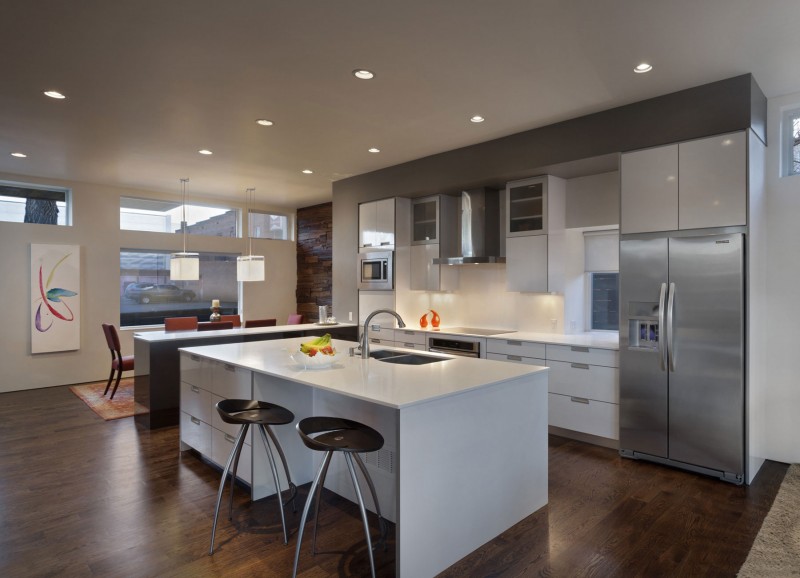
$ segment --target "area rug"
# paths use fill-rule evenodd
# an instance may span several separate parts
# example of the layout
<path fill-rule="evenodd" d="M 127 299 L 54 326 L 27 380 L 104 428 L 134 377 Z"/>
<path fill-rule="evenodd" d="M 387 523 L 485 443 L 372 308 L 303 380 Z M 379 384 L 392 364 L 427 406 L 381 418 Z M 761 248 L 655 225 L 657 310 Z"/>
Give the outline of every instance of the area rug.
<path fill-rule="evenodd" d="M 134 401 L 133 378 L 126 378 L 121 380 L 113 400 L 109 399 L 114 385 L 113 381 L 107 395 L 103 395 L 106 385 L 106 381 L 70 386 L 70 390 L 84 402 L 88 407 L 105 420 L 113 420 L 132 416 L 137 414 L 148 413 L 148 409 Z"/>
<path fill-rule="evenodd" d="M 787 472 L 772 506 L 765 519 L 745 562 L 737 575 L 741 578 L 756 578 L 800 576 L 800 464 L 792 464 Z"/>

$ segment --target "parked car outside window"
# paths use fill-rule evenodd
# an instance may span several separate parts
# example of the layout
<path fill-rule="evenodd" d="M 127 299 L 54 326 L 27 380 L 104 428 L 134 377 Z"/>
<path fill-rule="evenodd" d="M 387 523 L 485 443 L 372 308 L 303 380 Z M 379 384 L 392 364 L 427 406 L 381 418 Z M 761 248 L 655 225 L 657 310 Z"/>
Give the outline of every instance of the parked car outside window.
<path fill-rule="evenodd" d="M 169 284 L 158 284 L 134 283 L 129 285 L 125 288 L 124 295 L 127 298 L 145 304 L 155 301 L 182 301 L 189 302 L 195 299 L 196 295 L 194 291 L 183 289 L 177 286 Z"/>

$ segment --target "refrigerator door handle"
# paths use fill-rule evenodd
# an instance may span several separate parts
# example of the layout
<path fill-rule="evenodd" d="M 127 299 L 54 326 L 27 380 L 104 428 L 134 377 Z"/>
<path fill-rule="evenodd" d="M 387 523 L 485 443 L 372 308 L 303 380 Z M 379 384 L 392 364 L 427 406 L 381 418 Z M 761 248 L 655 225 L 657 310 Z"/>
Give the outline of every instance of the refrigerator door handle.
<path fill-rule="evenodd" d="M 658 320 L 659 322 L 659 330 L 661 333 L 658 340 L 658 352 L 659 364 L 661 371 L 666 371 L 666 359 L 665 331 L 666 327 L 665 322 L 666 296 L 667 284 L 662 282 L 660 291 Z"/>
<path fill-rule="evenodd" d="M 676 290 L 675 283 L 670 283 L 669 288 L 669 292 L 667 308 L 667 347 L 667 355 L 669 363 L 669 370 L 674 373 L 676 369 L 676 357 L 674 349 L 674 302 Z"/>

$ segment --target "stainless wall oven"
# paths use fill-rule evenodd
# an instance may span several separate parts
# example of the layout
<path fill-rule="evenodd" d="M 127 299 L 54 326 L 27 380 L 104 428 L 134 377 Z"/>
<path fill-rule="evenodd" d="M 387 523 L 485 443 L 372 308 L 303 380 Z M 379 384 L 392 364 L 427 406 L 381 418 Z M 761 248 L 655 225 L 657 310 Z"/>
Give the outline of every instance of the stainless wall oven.
<path fill-rule="evenodd" d="M 428 344 L 428 350 L 432 352 L 444 353 L 454 355 L 477 358 L 481 358 L 481 353 L 480 340 L 472 339 L 468 337 L 461 337 L 457 338 L 449 337 L 429 337 Z"/>
<path fill-rule="evenodd" d="M 358 289 L 365 290 L 393 290 L 393 251 L 366 251 L 358 254 Z"/>

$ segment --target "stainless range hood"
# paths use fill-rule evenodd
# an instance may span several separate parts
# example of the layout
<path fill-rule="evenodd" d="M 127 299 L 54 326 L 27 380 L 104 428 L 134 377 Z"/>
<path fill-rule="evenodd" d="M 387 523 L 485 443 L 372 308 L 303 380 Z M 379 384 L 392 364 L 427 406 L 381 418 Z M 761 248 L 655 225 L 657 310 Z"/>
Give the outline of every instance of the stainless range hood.
<path fill-rule="evenodd" d="M 500 215 L 500 191 L 484 188 L 462 191 L 460 198 L 459 226 L 455 232 L 459 237 L 456 246 L 461 248 L 460 255 L 453 257 L 444 257 L 433 259 L 433 264 L 444 265 L 457 265 L 491 263 L 505 263 L 505 257 L 501 256 Z"/>

